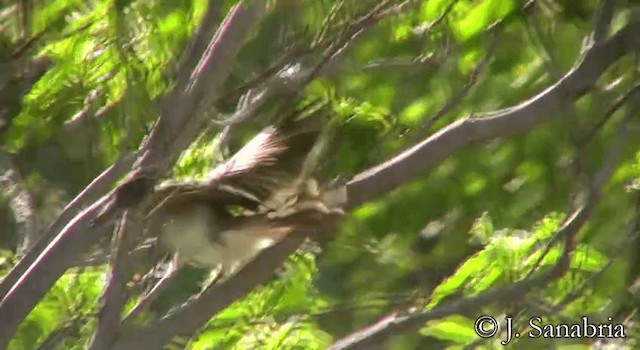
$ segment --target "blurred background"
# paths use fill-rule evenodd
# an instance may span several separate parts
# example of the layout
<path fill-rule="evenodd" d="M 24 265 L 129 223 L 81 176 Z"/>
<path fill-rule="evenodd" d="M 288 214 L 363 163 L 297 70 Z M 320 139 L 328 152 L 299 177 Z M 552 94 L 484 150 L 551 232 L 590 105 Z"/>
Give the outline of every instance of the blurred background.
<path fill-rule="evenodd" d="M 606 159 L 606 151 L 624 115 L 636 113 L 640 97 L 627 93 L 638 89 L 638 56 L 630 51 L 602 73 L 596 85 L 545 123 L 522 135 L 473 144 L 379 200 L 354 208 L 334 235 L 302 247 L 270 281 L 214 317 L 198 334 L 180 346 L 192 349 L 321 349 L 396 310 L 427 311 L 452 299 L 468 297 L 524 279 L 530 271 L 553 265 L 563 248 L 556 245 L 536 264 L 560 224 L 583 200 L 583 194 Z M 241 50 L 197 140 L 181 156 L 168 178 L 199 178 L 216 162 L 228 156 L 275 118 L 282 104 L 301 105 L 319 99 L 329 101 L 333 111 L 331 141 L 317 174 L 324 183 L 347 180 L 424 139 L 457 120 L 515 106 L 550 87 L 579 62 L 605 1 L 428 0 L 424 1 L 374 0 L 270 1 L 266 17 Z M 54 221 L 63 208 L 107 167 L 139 148 L 159 115 L 161 98 L 174 84 L 180 60 L 204 16 L 219 25 L 236 1 L 21 0 L 0 3 L 0 274 L 8 272 L 22 252 Z M 513 348 L 589 349 L 597 346 L 636 347 L 640 242 L 638 238 L 640 158 L 640 119 L 634 114 L 629 122 L 629 136 L 619 162 L 587 224 L 579 231 L 570 266 L 559 279 L 539 286 L 522 298 L 503 300 L 425 323 L 417 331 L 392 335 L 379 345 L 381 349 L 501 349 L 497 339 L 480 339 L 473 330 L 474 319 L 482 314 L 519 317 L 523 321 L 536 314 L 551 322 L 578 322 L 583 314 L 595 322 L 625 323 L 628 338 L 617 340 L 573 339 L 515 339 Z M 24 321 L 9 348 L 33 350 L 57 337 L 57 349 L 83 349 L 95 328 L 95 315 L 107 268 L 105 264 L 70 269 Z M 141 322 L 155 318 L 199 289 L 208 272 L 187 268 Z M 638 17 L 638 1 L 618 1 L 610 17 L 613 34 Z M 288 98 L 287 82 L 305 74 L 309 77 L 294 100 Z M 228 117 L 241 121 L 229 130 L 222 124 Z M 513 325 L 525 333 L 526 324 Z M 108 253 L 109 241 L 101 249 Z"/>

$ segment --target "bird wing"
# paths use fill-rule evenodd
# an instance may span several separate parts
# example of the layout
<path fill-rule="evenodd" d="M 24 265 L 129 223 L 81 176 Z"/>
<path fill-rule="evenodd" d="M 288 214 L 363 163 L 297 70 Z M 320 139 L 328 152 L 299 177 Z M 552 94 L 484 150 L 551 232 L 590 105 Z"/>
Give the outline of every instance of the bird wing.
<path fill-rule="evenodd" d="M 209 186 L 238 195 L 259 203 L 264 203 L 279 190 L 294 183 L 302 171 L 305 160 L 318 139 L 322 124 L 320 118 L 308 117 L 301 120 L 265 128 L 228 160 L 211 171 L 208 176 Z"/>
<path fill-rule="evenodd" d="M 255 215 L 234 217 L 228 218 L 221 222 L 221 229 L 233 235 L 237 234 L 253 236 L 260 236 L 278 240 L 284 237 L 295 230 L 308 230 L 313 231 L 320 227 L 326 228 L 336 223 L 344 214 L 343 210 L 336 208 L 329 208 L 321 200 L 309 199 L 295 204 L 292 208 L 288 208 L 279 212 L 273 212 L 267 215 Z"/>
<path fill-rule="evenodd" d="M 259 133 L 229 159 L 212 170 L 204 181 L 168 181 L 156 186 L 149 210 L 158 209 L 167 205 L 181 205 L 194 201 L 206 202 L 223 209 L 230 206 L 239 206 L 254 211 L 261 205 L 269 207 L 266 202 L 293 184 L 301 172 L 306 158 L 318 139 L 324 120 L 315 116 L 310 116 L 299 120 L 287 120 L 277 126 L 269 126 Z M 296 192 L 288 189 L 292 193 Z"/>

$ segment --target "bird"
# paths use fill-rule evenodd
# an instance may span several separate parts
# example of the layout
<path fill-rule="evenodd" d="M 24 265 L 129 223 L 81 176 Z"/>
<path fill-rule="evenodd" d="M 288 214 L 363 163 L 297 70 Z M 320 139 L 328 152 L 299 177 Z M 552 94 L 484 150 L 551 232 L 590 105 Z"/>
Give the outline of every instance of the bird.
<path fill-rule="evenodd" d="M 275 125 L 266 127 L 230 158 L 212 169 L 203 180 L 179 181 L 170 180 L 156 186 L 151 197 L 147 218 L 149 231 L 157 234 L 160 245 L 173 254 L 177 264 L 188 264 L 199 268 L 212 269 L 222 267 L 224 271 L 234 271 L 263 250 L 294 231 L 303 228 L 311 229 L 341 216 L 342 210 L 325 201 L 317 183 L 310 175 L 306 166 L 309 154 L 317 143 L 323 126 L 323 118 L 318 118 L 317 113 L 301 118 L 283 118 Z"/>

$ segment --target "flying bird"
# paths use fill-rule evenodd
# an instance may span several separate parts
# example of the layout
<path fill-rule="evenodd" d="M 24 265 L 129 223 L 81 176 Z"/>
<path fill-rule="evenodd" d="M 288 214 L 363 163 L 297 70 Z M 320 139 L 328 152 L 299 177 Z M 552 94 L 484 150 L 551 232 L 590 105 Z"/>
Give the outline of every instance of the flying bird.
<path fill-rule="evenodd" d="M 204 180 L 183 182 L 169 181 L 156 186 L 151 197 L 148 218 L 148 231 L 157 234 L 161 245 L 175 254 L 177 263 L 186 263 L 197 267 L 213 269 L 221 265 L 224 271 L 234 270 L 250 259 L 263 249 L 301 228 L 312 229 L 340 216 L 342 211 L 326 202 L 306 166 L 308 156 L 318 141 L 324 122 L 314 113 L 301 119 L 285 118 L 276 125 L 266 127 L 230 158 L 213 169 Z"/>

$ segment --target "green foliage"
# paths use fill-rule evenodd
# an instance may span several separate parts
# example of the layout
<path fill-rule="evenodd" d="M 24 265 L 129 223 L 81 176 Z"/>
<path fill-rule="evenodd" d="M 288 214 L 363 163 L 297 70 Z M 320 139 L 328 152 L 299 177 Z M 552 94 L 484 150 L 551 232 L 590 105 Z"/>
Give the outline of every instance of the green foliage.
<path fill-rule="evenodd" d="M 555 213 L 535 224 L 532 232 L 510 232 L 506 230 L 494 231 L 491 219 L 485 214 L 475 224 L 470 234 L 483 241 L 489 240 L 480 251 L 469 258 L 457 268 L 456 272 L 435 289 L 425 310 L 430 310 L 442 303 L 449 297 L 473 296 L 490 288 L 507 284 L 525 278 L 533 271 L 540 270 L 555 264 L 562 252 L 560 246 L 546 250 L 545 242 L 555 233 L 561 218 Z M 580 244 L 572 255 L 570 266 L 571 273 L 564 276 L 546 288 L 543 293 L 547 303 L 551 305 L 560 303 L 575 292 L 576 285 L 588 280 L 592 273 L 600 271 L 609 262 L 605 256 L 586 245 Z M 448 318 L 430 322 L 421 330 L 422 334 L 448 340 L 463 345 L 468 345 L 477 341 L 473 327 L 474 320 L 454 316 L 453 320 Z M 595 313 L 608 305 L 608 292 L 602 293 L 586 293 L 573 300 L 567 305 L 563 316 L 577 320 L 582 315 Z M 493 307 L 485 307 L 482 313 L 495 315 L 500 312 Z"/>
<path fill-rule="evenodd" d="M 203 349 L 222 348 L 236 349 L 255 348 L 278 349 L 282 348 L 303 349 L 323 349 L 330 344 L 332 337 L 320 329 L 313 322 L 309 322 L 304 315 L 311 315 L 327 307 L 327 300 L 315 290 L 313 283 L 315 279 L 316 269 L 314 254 L 310 252 L 302 252 L 291 257 L 279 274 L 279 278 L 247 295 L 245 299 L 234 304 L 213 318 L 197 338 L 190 345 L 190 349 Z"/>
<path fill-rule="evenodd" d="M 174 176 L 178 178 L 193 177 L 198 178 L 204 176 L 211 165 L 214 164 L 214 158 L 218 151 L 218 140 L 216 139 L 207 143 L 203 138 L 199 138 L 186 150 L 182 153 L 174 169 Z"/>
<path fill-rule="evenodd" d="M 19 336 L 10 343 L 9 349 L 35 349 L 40 343 L 54 332 L 58 332 L 63 328 L 70 327 L 70 336 L 63 340 L 60 346 L 66 349 L 84 349 L 83 343 L 89 339 L 95 329 L 95 319 L 93 315 L 97 310 L 96 302 L 104 285 L 106 275 L 104 266 L 98 268 L 87 268 L 66 273 L 53 287 L 39 304 L 35 307 L 27 318 L 21 325 L 18 331 Z"/>
<path fill-rule="evenodd" d="M 103 135 L 98 140 L 107 142 L 99 146 L 109 162 L 124 141 L 128 148 L 136 147 L 146 129 L 145 125 L 156 118 L 157 114 L 148 108 L 152 100 L 163 94 L 169 85 L 166 72 L 176 60 L 175 56 L 186 44 L 204 10 L 204 1 L 187 2 L 181 7 L 166 7 L 154 2 L 136 2 L 126 5 L 119 11 L 113 11 L 111 1 L 94 2 L 93 7 L 73 12 L 74 21 L 56 23 L 57 30 L 46 43 L 39 53 L 53 61 L 54 65 L 31 89 L 24 98 L 22 111 L 14 120 L 7 134 L 8 141 L 4 145 L 10 152 L 15 152 L 32 143 L 42 143 L 63 131 L 63 124 L 86 106 L 85 97 L 93 92 L 98 94 L 95 105 L 112 104 L 117 105 L 116 116 L 109 115 L 101 117 L 99 130 Z M 40 19 L 37 23 L 42 24 L 67 14 L 78 2 L 59 0 L 38 8 L 33 17 Z M 64 101 L 53 105 L 50 101 Z"/>
<path fill-rule="evenodd" d="M 321 249 L 304 249 L 292 256 L 275 278 L 218 314 L 188 344 L 189 349 L 323 349 L 340 337 L 374 322 L 382 315 L 417 304 L 417 310 L 427 312 L 457 298 L 468 297 L 515 282 L 553 266 L 562 252 L 562 244 L 546 247 L 573 207 L 574 195 L 602 165 L 605 149 L 621 116 L 633 106 L 622 107 L 589 142 L 576 147 L 580 139 L 600 121 L 608 107 L 634 84 L 635 62 L 628 58 L 611 67 L 600 79 L 597 87 L 552 122 L 515 138 L 497 140 L 465 148 L 385 197 L 354 209 L 330 242 L 320 243 Z M 522 2 L 510 0 L 461 1 L 433 0 L 416 3 L 362 31 L 334 68 L 305 88 L 298 102 L 331 95 L 335 129 L 323 167 L 328 178 L 348 178 L 385 160 L 460 119 L 516 105 L 549 87 L 575 64 L 592 25 L 599 1 L 538 1 L 525 13 Z M 52 64 L 27 87 L 15 85 L 0 91 L 0 146 L 22 162 L 28 185 L 48 212 L 55 212 L 119 156 L 137 148 L 159 117 L 161 97 L 173 87 L 179 54 L 187 47 L 209 3 L 220 3 L 219 23 L 236 1 L 97 1 L 58 0 L 35 2 L 29 32 L 42 34 L 27 52 L 28 59 L 45 58 Z M 589 223 L 580 231 L 568 272 L 552 284 L 535 289 L 523 303 L 483 305 L 477 314 L 459 314 L 426 323 L 417 335 L 402 334 L 387 344 L 390 349 L 458 348 L 479 342 L 472 328 L 478 314 L 543 314 L 551 321 L 577 320 L 580 315 L 609 316 L 633 314 L 638 304 L 630 288 L 637 278 L 637 237 L 627 234 L 637 213 L 637 197 L 640 186 L 640 139 L 633 136 Z M 339 38 L 343 25 L 371 6 L 371 1 L 270 1 L 271 12 L 236 57 L 221 96 L 252 80 L 293 48 L 305 51 L 325 22 L 327 38 Z M 63 328 L 71 331 L 59 348 L 82 349 L 94 332 L 98 298 L 105 281 L 105 267 L 69 271 L 28 316 L 9 348 L 32 349 Z M 182 153 L 170 176 L 178 179 L 200 178 L 223 157 L 218 148 L 220 127 L 215 123 Z M 18 19 L 1 14 L 0 19 L 0 64 L 4 64 L 21 41 Z M 262 115 L 240 127 L 230 144 L 236 149 L 269 119 Z M 620 28 L 631 16 L 631 5 L 623 2 L 614 17 L 613 28 Z M 0 274 L 4 275 L 15 262 L 12 253 L 0 252 Z M 470 90 L 437 119 L 433 117 L 468 85 Z M 228 114 L 240 101 L 227 97 L 216 108 Z M 183 285 L 166 297 L 173 302 L 195 286 Z M 561 349 L 582 345 L 551 342 L 542 344 Z M 489 59 L 477 77 L 470 76 L 489 54 Z M 517 348 L 541 348 L 519 339 Z M 496 342 L 486 341 L 479 348 L 499 348 Z M 140 318 L 145 322 L 158 316 L 151 311 Z M 10 226 L 0 214 L 0 232 Z M 17 113 L 6 120 L 4 106 Z M 73 124 L 83 115 L 91 115 L 83 123 Z M 324 20 L 333 12 L 333 22 Z"/>
<path fill-rule="evenodd" d="M 421 330 L 422 335 L 431 336 L 439 339 L 451 341 L 463 344 L 471 343 L 477 340 L 477 335 L 472 326 L 474 322 L 474 320 L 461 316 L 450 316 L 439 321 Z"/>

